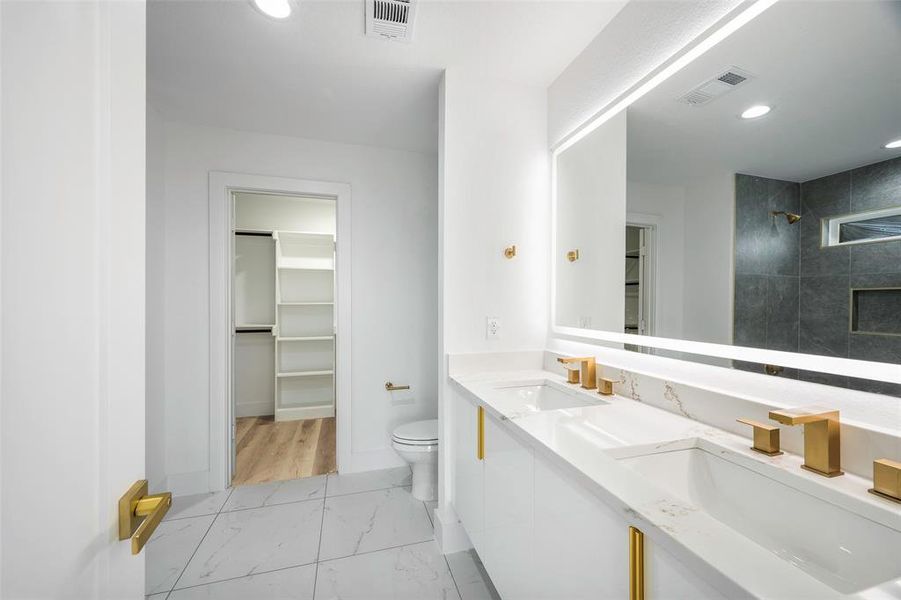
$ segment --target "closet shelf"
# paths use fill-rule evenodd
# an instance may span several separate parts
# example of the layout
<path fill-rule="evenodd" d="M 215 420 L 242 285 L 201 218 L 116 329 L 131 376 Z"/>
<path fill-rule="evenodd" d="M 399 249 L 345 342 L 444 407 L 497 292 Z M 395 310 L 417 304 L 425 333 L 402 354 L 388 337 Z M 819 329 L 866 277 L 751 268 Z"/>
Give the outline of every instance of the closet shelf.
<path fill-rule="evenodd" d="M 327 302 L 278 302 L 278 306 L 333 306 L 334 302 L 329 301 Z"/>
<path fill-rule="evenodd" d="M 274 324 L 236 324 L 235 327 L 236 330 L 249 329 L 262 329 L 266 328 L 270 329 L 274 327 Z"/>
<path fill-rule="evenodd" d="M 276 339 L 280 342 L 297 342 L 320 341 L 330 341 L 334 339 L 334 335 L 325 335 L 323 336 L 312 336 L 290 337 L 279 337 Z"/>
<path fill-rule="evenodd" d="M 327 376 L 335 374 L 333 370 L 321 370 L 319 371 L 309 371 L 291 372 L 287 372 L 277 373 L 277 378 L 309 377 L 322 376 Z"/>
<path fill-rule="evenodd" d="M 279 265 L 278 268 L 279 270 L 300 271 L 334 271 L 334 267 L 324 267 L 302 266 L 295 266 Z"/>

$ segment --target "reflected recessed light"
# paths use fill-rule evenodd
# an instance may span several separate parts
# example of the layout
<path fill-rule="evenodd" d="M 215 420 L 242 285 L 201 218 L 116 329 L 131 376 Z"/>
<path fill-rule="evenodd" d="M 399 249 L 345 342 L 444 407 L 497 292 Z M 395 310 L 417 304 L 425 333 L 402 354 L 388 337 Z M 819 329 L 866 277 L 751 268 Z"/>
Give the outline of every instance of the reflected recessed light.
<path fill-rule="evenodd" d="M 765 115 L 771 111 L 771 107 L 766 105 L 755 105 L 745 110 L 740 116 L 744 119 L 752 119 L 760 117 Z"/>
<path fill-rule="evenodd" d="M 254 6 L 264 14 L 275 19 L 284 19 L 291 15 L 292 10 L 289 0 L 253 0 Z"/>
<path fill-rule="evenodd" d="M 883 147 L 887 149 L 892 149 L 901 148 L 901 139 L 897 139 L 889 142 Z"/>

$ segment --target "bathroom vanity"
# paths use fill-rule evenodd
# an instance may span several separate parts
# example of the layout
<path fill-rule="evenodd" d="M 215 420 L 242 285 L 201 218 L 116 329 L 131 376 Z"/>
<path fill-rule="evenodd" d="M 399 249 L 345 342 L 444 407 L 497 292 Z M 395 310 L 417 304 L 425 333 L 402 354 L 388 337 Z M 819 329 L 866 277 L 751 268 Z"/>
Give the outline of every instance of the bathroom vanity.
<path fill-rule="evenodd" d="M 616 372 L 615 394 L 606 396 L 567 382 L 549 355 L 529 369 L 480 370 L 472 364 L 456 370 L 451 356 L 454 508 L 502 598 L 628 598 L 641 588 L 645 598 L 901 598 L 901 505 L 868 494 L 869 478 L 853 472 L 831 479 L 800 469 L 804 458 L 796 452 L 799 436 L 789 435 L 785 454 L 769 457 L 751 450 L 749 438 L 706 423 L 718 419 L 706 413 L 690 417 L 631 398 L 628 389 L 635 381 Z"/>

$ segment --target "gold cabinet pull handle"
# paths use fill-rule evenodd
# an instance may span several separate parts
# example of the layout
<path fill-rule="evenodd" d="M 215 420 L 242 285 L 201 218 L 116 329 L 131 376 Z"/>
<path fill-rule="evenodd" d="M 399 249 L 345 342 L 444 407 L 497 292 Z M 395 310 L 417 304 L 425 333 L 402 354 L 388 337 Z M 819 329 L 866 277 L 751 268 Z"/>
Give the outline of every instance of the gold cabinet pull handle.
<path fill-rule="evenodd" d="M 119 540 L 131 539 L 131 547 L 133 555 L 139 554 L 171 506 L 171 492 L 152 495 L 148 495 L 148 480 L 137 480 L 119 500 Z"/>
<path fill-rule="evenodd" d="M 634 527 L 629 526 L 629 596 L 630 600 L 644 600 L 644 557 L 643 532 Z"/>
<path fill-rule="evenodd" d="M 480 406 L 478 407 L 477 426 L 477 456 L 478 460 L 484 460 L 484 408 Z"/>

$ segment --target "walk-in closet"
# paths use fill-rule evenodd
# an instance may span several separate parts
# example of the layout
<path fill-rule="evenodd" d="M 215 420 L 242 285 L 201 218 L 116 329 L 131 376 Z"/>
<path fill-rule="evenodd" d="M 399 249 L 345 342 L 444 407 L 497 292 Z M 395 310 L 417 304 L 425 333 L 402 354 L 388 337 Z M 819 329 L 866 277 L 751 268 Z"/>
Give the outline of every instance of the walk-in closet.
<path fill-rule="evenodd" d="M 235 424 L 234 485 L 292 479 L 333 472 L 336 464 L 335 417 L 335 272 L 336 206 L 334 200 L 266 193 L 234 192 L 233 313 L 234 317 L 233 386 Z"/>

